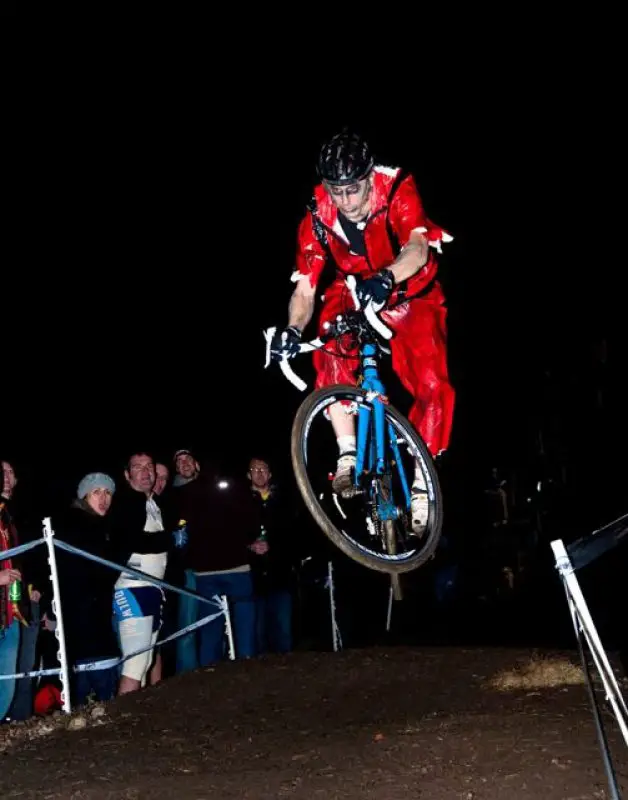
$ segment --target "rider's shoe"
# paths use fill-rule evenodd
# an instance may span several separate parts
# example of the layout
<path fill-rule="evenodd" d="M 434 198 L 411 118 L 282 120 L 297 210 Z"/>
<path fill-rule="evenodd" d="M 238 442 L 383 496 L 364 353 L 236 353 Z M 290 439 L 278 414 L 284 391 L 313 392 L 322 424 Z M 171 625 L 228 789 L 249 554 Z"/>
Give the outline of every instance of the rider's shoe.
<path fill-rule="evenodd" d="M 411 528 L 413 533 L 420 537 L 424 534 L 427 526 L 429 507 L 429 497 L 426 489 L 416 482 L 412 487 L 411 494 Z"/>
<path fill-rule="evenodd" d="M 350 452 L 342 455 L 338 459 L 336 472 L 332 483 L 332 487 L 335 492 L 343 497 L 347 497 L 354 493 L 354 478 L 356 462 L 356 452 Z"/>

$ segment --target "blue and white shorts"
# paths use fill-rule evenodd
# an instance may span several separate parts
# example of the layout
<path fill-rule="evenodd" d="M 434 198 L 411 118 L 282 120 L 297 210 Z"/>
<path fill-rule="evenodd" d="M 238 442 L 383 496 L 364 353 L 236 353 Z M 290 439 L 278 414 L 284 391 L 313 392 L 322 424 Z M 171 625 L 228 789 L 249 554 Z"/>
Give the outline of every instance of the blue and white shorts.
<path fill-rule="evenodd" d="M 119 588 L 114 591 L 113 610 L 118 626 L 120 645 L 123 657 L 143 648 L 151 648 L 122 662 L 121 675 L 140 681 L 144 685 L 153 658 L 154 647 L 162 624 L 162 616 L 165 597 L 161 589 L 154 586 L 143 586 L 131 588 Z"/>

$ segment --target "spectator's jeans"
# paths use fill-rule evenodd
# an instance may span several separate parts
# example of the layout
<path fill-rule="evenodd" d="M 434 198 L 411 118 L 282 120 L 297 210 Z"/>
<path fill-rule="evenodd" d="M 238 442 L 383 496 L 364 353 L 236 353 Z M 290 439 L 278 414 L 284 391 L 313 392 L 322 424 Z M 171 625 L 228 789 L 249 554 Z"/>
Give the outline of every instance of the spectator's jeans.
<path fill-rule="evenodd" d="M 236 658 L 247 658 L 255 655 L 255 606 L 251 576 L 250 572 L 224 572 L 219 574 L 205 575 L 195 573 L 197 593 L 208 598 L 218 595 L 225 595 L 228 600 L 235 646 Z M 225 626 L 224 617 L 221 616 L 200 628 L 200 665 L 204 666 L 222 660 L 224 652 L 224 638 Z M 198 619 L 206 616 L 214 610 L 212 606 L 199 602 Z"/>
<path fill-rule="evenodd" d="M 194 670 L 198 667 L 198 655 L 196 646 L 198 633 L 194 631 L 176 640 L 177 651 L 176 672 L 181 673 Z M 212 607 L 207 604 L 203 604 L 196 600 L 185 595 L 178 595 L 178 626 L 180 630 L 195 622 L 199 617 L 210 615 Z M 195 592 L 197 591 L 195 574 L 190 570 L 185 570 L 185 588 Z"/>
<path fill-rule="evenodd" d="M 292 651 L 292 596 L 288 590 L 278 590 L 256 596 L 256 613 L 257 645 L 259 653 L 271 652 L 280 653 L 286 653 Z"/>
<path fill-rule="evenodd" d="M 28 627 L 21 626 L 21 636 L 16 673 L 34 671 L 38 638 L 40 626 L 40 604 L 31 601 L 31 620 Z M 33 678 L 23 678 L 17 680 L 12 704 L 9 715 L 14 720 L 25 720 L 31 718 L 33 710 Z"/>
<path fill-rule="evenodd" d="M 93 690 L 97 701 L 106 701 L 112 699 L 115 695 L 119 679 L 120 667 L 117 666 L 102 670 L 92 670 L 75 673 L 74 678 L 74 695 L 72 699 L 73 706 L 81 706 L 85 704 L 89 696 Z M 108 659 L 112 656 L 101 656 L 103 657 L 86 658 L 77 660 L 76 665 Z"/>
<path fill-rule="evenodd" d="M 20 638 L 20 623 L 14 619 L 11 625 L 7 628 L 0 630 L 0 675 L 11 675 L 16 673 L 17 662 Z M 15 689 L 15 679 L 8 680 L 0 680 L 0 722 L 5 718 L 11 705 Z"/>

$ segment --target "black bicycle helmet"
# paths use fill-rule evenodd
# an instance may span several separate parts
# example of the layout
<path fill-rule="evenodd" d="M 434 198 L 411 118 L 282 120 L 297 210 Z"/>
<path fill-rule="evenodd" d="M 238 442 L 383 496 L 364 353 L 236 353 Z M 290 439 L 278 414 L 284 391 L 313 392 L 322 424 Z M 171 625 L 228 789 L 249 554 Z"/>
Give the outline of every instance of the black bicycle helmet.
<path fill-rule="evenodd" d="M 374 160 L 369 147 L 365 140 L 358 134 L 344 130 L 332 137 L 321 149 L 318 160 L 318 174 L 321 180 L 332 185 L 340 186 L 354 183 L 367 177 L 373 168 Z"/>

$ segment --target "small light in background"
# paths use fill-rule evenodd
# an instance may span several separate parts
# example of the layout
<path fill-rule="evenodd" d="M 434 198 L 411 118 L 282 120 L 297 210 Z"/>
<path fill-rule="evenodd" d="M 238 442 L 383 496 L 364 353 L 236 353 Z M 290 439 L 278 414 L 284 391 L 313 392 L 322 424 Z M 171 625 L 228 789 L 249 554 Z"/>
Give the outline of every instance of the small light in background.
<path fill-rule="evenodd" d="M 224 480 L 222 480 L 218 482 L 218 488 L 222 490 L 226 490 L 229 486 L 229 482 Z"/>

